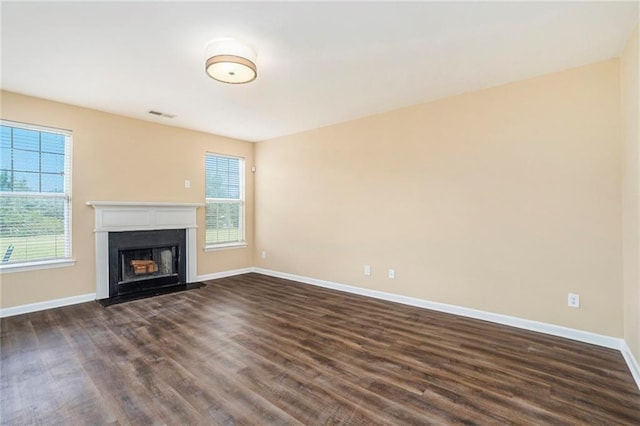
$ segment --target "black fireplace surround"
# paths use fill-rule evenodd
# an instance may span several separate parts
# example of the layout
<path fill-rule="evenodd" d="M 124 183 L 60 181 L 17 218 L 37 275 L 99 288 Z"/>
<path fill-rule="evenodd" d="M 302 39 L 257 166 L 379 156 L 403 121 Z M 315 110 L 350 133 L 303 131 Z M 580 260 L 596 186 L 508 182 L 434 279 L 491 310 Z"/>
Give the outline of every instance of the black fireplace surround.
<path fill-rule="evenodd" d="M 134 297 L 138 294 L 142 296 L 160 290 L 166 290 L 172 287 L 184 286 L 186 282 L 186 231 L 182 229 L 172 229 L 168 230 L 131 231 L 119 232 L 109 232 L 108 238 L 109 250 L 109 298 L 114 299 Z"/>

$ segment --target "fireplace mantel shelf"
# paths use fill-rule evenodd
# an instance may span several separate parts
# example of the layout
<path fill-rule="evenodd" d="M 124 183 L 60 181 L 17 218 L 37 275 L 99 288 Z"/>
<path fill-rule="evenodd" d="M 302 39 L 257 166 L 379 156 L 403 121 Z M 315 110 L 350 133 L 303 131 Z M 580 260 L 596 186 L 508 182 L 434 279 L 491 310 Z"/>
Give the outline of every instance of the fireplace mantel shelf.
<path fill-rule="evenodd" d="M 204 203 L 189 203 L 167 202 L 142 202 L 120 201 L 87 201 L 86 204 L 95 208 L 98 207 L 195 207 L 195 208 L 204 206 Z"/>
<path fill-rule="evenodd" d="M 90 201 L 86 203 L 95 209 L 95 232 L 108 232 L 161 229 L 181 229 L 197 227 L 196 222 L 196 209 L 204 205 L 200 203 L 149 202 L 104 201 Z"/>

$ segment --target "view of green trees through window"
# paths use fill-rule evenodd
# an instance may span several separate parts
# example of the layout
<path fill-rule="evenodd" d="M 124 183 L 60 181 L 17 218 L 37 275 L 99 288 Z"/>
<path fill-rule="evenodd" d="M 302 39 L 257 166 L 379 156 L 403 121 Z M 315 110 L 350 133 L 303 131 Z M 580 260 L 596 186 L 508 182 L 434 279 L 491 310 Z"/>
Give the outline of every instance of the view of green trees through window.
<path fill-rule="evenodd" d="M 68 222 L 69 214 L 68 176 L 66 155 L 69 138 L 68 134 L 47 132 L 31 128 L 23 128 L 7 125 L 3 123 L 1 130 L 0 154 L 0 258 L 3 263 L 10 263 L 70 257 L 70 235 Z"/>
<path fill-rule="evenodd" d="M 65 253 L 64 224 L 64 200 L 55 198 L 45 198 L 41 199 L 29 197 L 15 197 L 3 196 L 0 200 L 0 248 L 2 257 L 12 245 L 13 247 L 8 261 L 23 261 L 36 259 L 64 257 Z"/>

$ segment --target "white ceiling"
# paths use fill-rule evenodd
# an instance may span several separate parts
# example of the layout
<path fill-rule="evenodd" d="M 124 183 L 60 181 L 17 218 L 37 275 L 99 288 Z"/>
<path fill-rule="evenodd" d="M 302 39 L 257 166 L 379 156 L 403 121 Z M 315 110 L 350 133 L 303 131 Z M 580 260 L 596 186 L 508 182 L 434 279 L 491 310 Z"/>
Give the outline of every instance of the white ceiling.
<path fill-rule="evenodd" d="M 395 3 L 365 2 L 345 3 L 137 2 L 1 2 L 1 77 L 2 89 L 142 119 L 252 141 L 260 141 L 465 92 L 616 57 L 638 22 L 639 2 L 464 2 L 446 3 L 424 2 Z M 227 85 L 211 80 L 204 72 L 204 46 L 211 39 L 234 36 L 257 50 L 258 79 L 246 85 Z M 149 109 L 176 115 L 174 119 L 151 116 Z"/>

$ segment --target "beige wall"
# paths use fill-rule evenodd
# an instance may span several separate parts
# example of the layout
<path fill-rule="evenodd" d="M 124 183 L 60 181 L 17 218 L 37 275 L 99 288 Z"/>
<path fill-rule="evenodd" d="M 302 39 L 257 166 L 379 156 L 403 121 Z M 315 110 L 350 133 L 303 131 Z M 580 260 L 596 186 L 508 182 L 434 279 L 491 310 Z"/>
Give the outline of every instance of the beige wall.
<path fill-rule="evenodd" d="M 2 119 L 73 130 L 72 210 L 73 224 L 73 258 L 77 261 L 75 266 L 64 268 L 1 274 L 0 304 L 3 308 L 95 292 L 94 225 L 94 209 L 84 204 L 88 200 L 130 201 L 204 202 L 204 152 L 213 152 L 244 157 L 246 161 L 247 239 L 250 248 L 210 252 L 204 252 L 204 209 L 198 209 L 198 275 L 249 267 L 253 264 L 253 174 L 249 171 L 253 162 L 254 144 L 213 135 L 123 117 L 87 109 L 6 92 L 1 92 Z M 191 180 L 191 189 L 184 189 L 185 178 Z"/>
<path fill-rule="evenodd" d="M 624 299 L 624 338 L 637 360 L 640 360 L 640 171 L 640 143 L 639 139 L 640 129 L 639 117 L 640 113 L 639 82 L 640 69 L 638 64 L 639 38 L 639 31 L 637 27 L 634 33 L 627 43 L 621 57 L 622 128 L 623 152 L 623 179 L 622 183 L 623 203 L 623 243 Z"/>
<path fill-rule="evenodd" d="M 621 151 L 620 79 L 618 59 L 608 61 L 302 133 L 260 143 L 256 146 L 256 266 L 325 280 L 530 319 L 622 338 Z M 567 308 L 567 293 L 580 293 L 582 308 Z M 374 268 L 372 277 L 362 275 L 366 263 Z M 388 267 L 396 269 L 396 280 L 386 278 Z M 266 260 L 258 255 L 264 249 Z"/>

